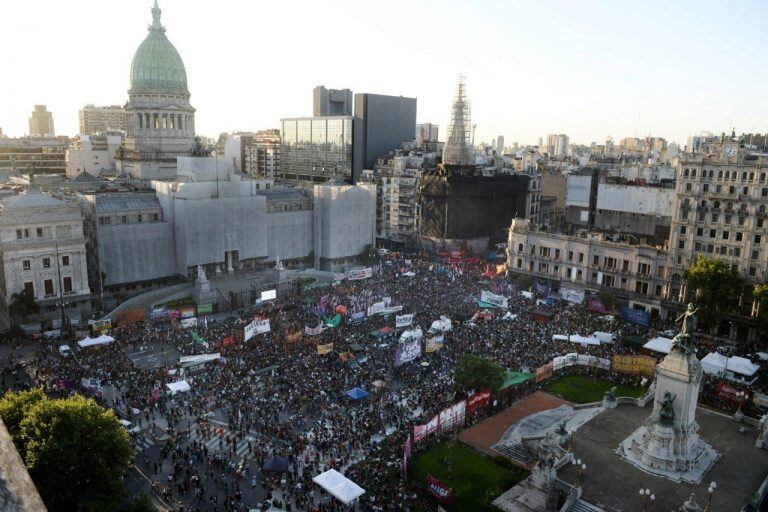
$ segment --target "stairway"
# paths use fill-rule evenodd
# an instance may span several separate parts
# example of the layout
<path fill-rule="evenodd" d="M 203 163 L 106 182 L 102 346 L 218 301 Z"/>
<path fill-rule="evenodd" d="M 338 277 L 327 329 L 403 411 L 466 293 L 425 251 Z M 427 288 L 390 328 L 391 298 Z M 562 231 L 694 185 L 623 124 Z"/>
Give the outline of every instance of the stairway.
<path fill-rule="evenodd" d="M 502 443 L 498 443 L 492 446 L 493 450 L 525 466 L 529 466 L 532 465 L 536 458 L 534 454 L 525 446 L 519 443 L 512 445 Z"/>
<path fill-rule="evenodd" d="M 582 499 L 577 499 L 569 509 L 568 512 L 603 512 L 603 509 L 595 506 L 587 502 Z"/>

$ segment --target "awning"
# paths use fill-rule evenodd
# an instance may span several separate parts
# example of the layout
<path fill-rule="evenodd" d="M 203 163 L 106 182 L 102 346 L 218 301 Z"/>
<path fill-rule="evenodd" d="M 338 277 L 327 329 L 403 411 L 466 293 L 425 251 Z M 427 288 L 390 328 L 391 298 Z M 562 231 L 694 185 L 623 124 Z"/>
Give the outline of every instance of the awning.
<path fill-rule="evenodd" d="M 643 347 L 644 348 L 656 352 L 667 354 L 670 352 L 672 344 L 672 340 L 668 338 L 662 337 L 657 337 L 648 341 Z"/>
<path fill-rule="evenodd" d="M 535 377 L 535 373 L 527 373 L 519 372 L 507 371 L 505 375 L 505 380 L 500 389 L 504 389 L 511 386 L 519 384 L 532 379 Z"/>
<path fill-rule="evenodd" d="M 714 352 L 706 355 L 700 362 L 701 365 L 704 372 L 711 375 L 722 375 L 725 371 L 726 367 L 728 364 L 728 358 L 720 353 Z"/>
<path fill-rule="evenodd" d="M 728 359 L 727 370 L 728 371 L 751 377 L 752 376 L 759 371 L 760 367 L 754 364 L 749 360 L 742 357 L 735 356 Z"/>
<path fill-rule="evenodd" d="M 343 503 L 347 505 L 365 493 L 365 490 L 334 469 L 331 469 L 313 478 L 313 481 Z"/>
<path fill-rule="evenodd" d="M 592 345 L 600 345 L 600 340 L 595 337 L 586 337 L 576 334 L 569 336 L 569 342 L 579 344 L 583 346 Z"/>
<path fill-rule="evenodd" d="M 274 456 L 267 458 L 263 466 L 263 471 L 280 472 L 287 472 L 289 466 L 289 462 L 287 458 L 278 456 Z"/>
<path fill-rule="evenodd" d="M 356 387 L 347 391 L 345 394 L 351 398 L 355 400 L 359 400 L 368 396 L 368 393 L 364 390 L 358 387 Z"/>

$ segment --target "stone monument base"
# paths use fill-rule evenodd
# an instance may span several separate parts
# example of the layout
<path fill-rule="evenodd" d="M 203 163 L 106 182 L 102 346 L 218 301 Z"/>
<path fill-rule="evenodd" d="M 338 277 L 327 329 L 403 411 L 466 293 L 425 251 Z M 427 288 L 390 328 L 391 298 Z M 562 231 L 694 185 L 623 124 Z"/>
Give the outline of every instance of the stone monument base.
<path fill-rule="evenodd" d="M 685 454 L 675 453 L 675 447 L 679 442 L 672 427 L 655 424 L 649 427 L 645 426 L 640 427 L 621 443 L 616 452 L 624 459 L 638 468 L 648 473 L 664 477 L 677 482 L 692 483 L 700 483 L 705 474 L 719 457 L 719 453 L 695 434 Z"/>

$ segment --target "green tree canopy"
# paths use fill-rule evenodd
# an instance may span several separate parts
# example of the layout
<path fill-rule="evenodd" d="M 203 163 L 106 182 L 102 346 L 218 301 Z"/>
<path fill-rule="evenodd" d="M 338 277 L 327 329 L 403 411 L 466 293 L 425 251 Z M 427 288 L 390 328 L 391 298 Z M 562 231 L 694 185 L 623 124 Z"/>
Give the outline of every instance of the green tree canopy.
<path fill-rule="evenodd" d="M 127 433 L 111 410 L 105 410 L 92 400 L 76 395 L 66 399 L 47 399 L 39 389 L 17 394 L 7 393 L 0 401 L 0 416 L 7 425 L 31 476 L 49 511 L 104 511 L 115 510 L 122 496 L 122 477 L 130 466 L 133 456 L 131 444 Z"/>
<path fill-rule="evenodd" d="M 684 272 L 684 277 L 689 289 L 698 292 L 696 302 L 703 312 L 699 316 L 703 324 L 712 326 L 720 322 L 724 314 L 733 309 L 743 289 L 743 282 L 737 271 L 733 269 L 723 260 L 706 258 L 702 256 L 698 256 L 695 263 Z"/>
<path fill-rule="evenodd" d="M 490 389 L 494 391 L 498 390 L 504 382 L 505 376 L 505 370 L 500 366 L 490 359 L 467 353 L 462 355 L 458 363 L 454 372 L 454 382 L 457 390 L 464 392 L 471 390 L 475 390 Z"/>

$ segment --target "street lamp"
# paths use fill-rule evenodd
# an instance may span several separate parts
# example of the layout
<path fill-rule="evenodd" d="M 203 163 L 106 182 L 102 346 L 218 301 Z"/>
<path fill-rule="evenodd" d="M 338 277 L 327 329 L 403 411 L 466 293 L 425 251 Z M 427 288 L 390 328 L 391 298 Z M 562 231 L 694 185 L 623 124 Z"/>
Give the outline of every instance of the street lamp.
<path fill-rule="evenodd" d="M 743 403 L 745 399 L 746 399 L 748 395 L 746 391 L 740 390 L 736 395 L 738 399 L 738 407 L 736 412 L 734 416 L 737 420 L 741 420 L 743 415 L 742 410 Z"/>
<path fill-rule="evenodd" d="M 708 488 L 708 500 L 707 505 L 705 509 L 705 512 L 709 512 L 711 509 L 711 503 L 713 494 L 716 489 L 717 486 L 715 482 L 711 482 Z"/>
<path fill-rule="evenodd" d="M 655 496 L 650 489 L 646 488 L 647 489 L 640 489 L 639 494 L 644 501 L 643 510 L 645 512 L 648 510 L 649 502 L 655 501 Z"/>
<path fill-rule="evenodd" d="M 579 488 L 581 479 L 582 473 L 586 470 L 587 466 L 581 459 L 576 459 L 572 458 L 571 461 L 572 464 L 575 468 L 576 473 L 575 478 L 574 487 Z"/>

